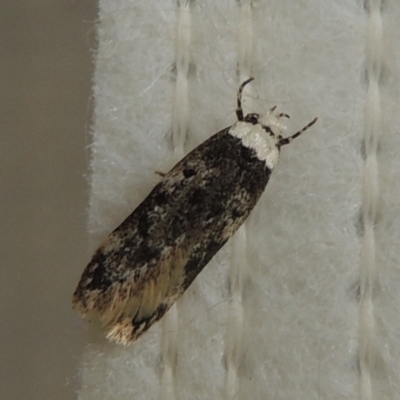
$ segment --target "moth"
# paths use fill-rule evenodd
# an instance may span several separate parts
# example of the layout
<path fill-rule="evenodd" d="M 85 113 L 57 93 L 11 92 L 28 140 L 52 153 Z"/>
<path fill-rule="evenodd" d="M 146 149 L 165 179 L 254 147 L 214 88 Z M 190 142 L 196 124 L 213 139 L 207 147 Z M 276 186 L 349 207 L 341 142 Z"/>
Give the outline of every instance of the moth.
<path fill-rule="evenodd" d="M 106 330 L 108 340 L 128 346 L 163 316 L 185 291 L 212 258 L 245 221 L 263 193 L 272 172 L 278 161 L 281 148 L 290 143 L 315 123 L 317 118 L 292 136 L 284 138 L 282 134 L 285 127 L 280 120 L 288 114 L 276 113 L 276 106 L 263 115 L 252 113 L 244 115 L 242 107 L 242 93 L 245 86 L 254 79 L 250 78 L 240 85 L 237 96 L 237 122 L 212 136 L 189 153 L 168 172 L 141 203 L 107 238 L 95 253 L 87 266 L 73 295 L 72 305 L 83 317 L 99 319 Z"/>

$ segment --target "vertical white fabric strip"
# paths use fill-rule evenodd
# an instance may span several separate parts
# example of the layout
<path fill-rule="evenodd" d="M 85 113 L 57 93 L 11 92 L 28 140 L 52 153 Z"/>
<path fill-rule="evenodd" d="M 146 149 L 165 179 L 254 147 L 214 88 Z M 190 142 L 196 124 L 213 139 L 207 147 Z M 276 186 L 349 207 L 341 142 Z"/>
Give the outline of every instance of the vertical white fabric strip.
<path fill-rule="evenodd" d="M 360 400 L 374 400 L 372 380 L 375 366 L 377 346 L 376 340 L 376 324 L 373 303 L 373 294 L 377 287 L 377 274 L 375 229 L 379 196 L 378 166 L 377 153 L 382 129 L 381 118 L 380 83 L 382 67 L 382 17 L 381 12 L 382 2 L 378 0 L 371 0 L 367 1 L 368 9 L 368 19 L 366 53 L 366 74 L 368 85 L 366 96 L 364 136 L 365 159 L 361 209 L 363 228 L 363 234 L 360 259 L 360 295 L 359 338 L 360 394 Z"/>
<path fill-rule="evenodd" d="M 177 0 L 177 19 L 176 42 L 176 56 L 175 60 L 176 76 L 176 84 L 174 93 L 172 123 L 172 139 L 174 151 L 174 162 L 178 161 L 185 155 L 185 151 L 184 147 L 186 142 L 189 128 L 189 109 L 188 86 L 189 70 L 191 61 L 190 56 L 189 47 L 191 43 L 191 16 L 190 1 L 186 0 Z"/>
<path fill-rule="evenodd" d="M 191 41 L 191 28 L 190 1 L 184 0 L 179 0 L 177 3 L 177 20 L 175 58 L 176 82 L 174 93 L 172 116 L 172 130 L 171 135 L 173 150 L 173 155 L 174 163 L 178 162 L 185 154 L 185 145 L 189 129 L 189 97 L 188 97 L 190 58 L 189 48 Z M 176 399 L 176 385 L 180 386 L 176 381 L 180 375 L 176 376 L 176 365 L 178 357 L 179 330 L 178 317 L 178 308 L 175 303 L 164 317 L 162 321 L 161 355 L 163 363 L 162 366 L 160 392 L 160 400 L 172 400 Z"/>
<path fill-rule="evenodd" d="M 232 248 L 230 264 L 230 268 L 228 276 L 229 300 L 229 309 L 228 320 L 226 325 L 225 348 L 225 352 L 224 356 L 225 360 L 226 372 L 223 393 L 223 400 L 241 399 L 240 390 L 240 369 L 246 368 L 244 360 L 245 354 L 244 336 L 246 305 L 243 295 L 244 286 L 244 282 L 249 282 L 251 265 L 247 256 L 247 223 L 245 223 L 232 239 Z M 238 85 L 251 76 L 253 61 L 253 37 L 252 2 L 248 0 L 242 0 L 238 2 L 239 9 L 238 16 L 237 56 L 238 74 L 239 80 Z"/>
<path fill-rule="evenodd" d="M 251 77 L 253 64 L 254 60 L 253 55 L 253 46 L 255 45 L 253 41 L 253 30 L 252 7 L 252 0 L 238 0 L 239 11 L 238 32 L 237 59 L 239 79 L 238 85 L 240 84 L 245 80 Z"/>

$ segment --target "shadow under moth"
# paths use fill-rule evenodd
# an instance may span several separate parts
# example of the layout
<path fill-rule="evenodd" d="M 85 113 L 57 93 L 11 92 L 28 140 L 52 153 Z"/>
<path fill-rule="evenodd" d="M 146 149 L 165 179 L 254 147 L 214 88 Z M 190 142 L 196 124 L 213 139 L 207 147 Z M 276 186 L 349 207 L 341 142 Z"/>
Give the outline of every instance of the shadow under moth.
<path fill-rule="evenodd" d="M 244 222 L 258 201 L 279 158 L 281 147 L 290 143 L 316 122 L 316 118 L 298 132 L 289 137 L 283 138 L 282 133 L 285 128 L 280 119 L 288 114 L 276 113 L 275 106 L 264 115 L 253 113 L 244 116 L 241 103 L 243 88 L 254 79 L 250 78 L 240 85 L 237 96 L 237 122 L 212 136 L 189 153 L 167 173 L 144 200 L 106 239 L 95 253 L 84 271 L 73 296 L 72 306 L 84 317 L 99 319 L 106 330 L 108 339 L 119 344 L 130 344 L 146 331 L 167 312 L 219 250 Z"/>

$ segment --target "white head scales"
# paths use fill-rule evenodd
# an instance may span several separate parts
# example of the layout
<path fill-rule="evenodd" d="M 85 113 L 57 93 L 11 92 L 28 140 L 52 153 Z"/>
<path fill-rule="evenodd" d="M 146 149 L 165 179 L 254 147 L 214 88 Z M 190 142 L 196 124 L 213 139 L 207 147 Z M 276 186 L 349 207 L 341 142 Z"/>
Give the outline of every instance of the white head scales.
<path fill-rule="evenodd" d="M 261 116 L 255 113 L 251 113 L 244 116 L 241 101 L 243 88 L 255 78 L 250 78 L 241 84 L 238 91 L 237 101 L 238 107 L 236 111 L 238 121 L 230 127 L 229 134 L 240 139 L 243 146 L 253 149 L 260 160 L 265 161 L 266 167 L 272 170 L 275 166 L 279 158 L 280 148 L 284 145 L 288 144 L 310 127 L 316 123 L 316 118 L 299 131 L 287 138 L 283 138 L 282 134 L 286 130 L 286 126 L 281 121 L 282 117 L 291 118 L 287 114 L 275 112 L 276 106 L 270 109 L 266 114 Z"/>

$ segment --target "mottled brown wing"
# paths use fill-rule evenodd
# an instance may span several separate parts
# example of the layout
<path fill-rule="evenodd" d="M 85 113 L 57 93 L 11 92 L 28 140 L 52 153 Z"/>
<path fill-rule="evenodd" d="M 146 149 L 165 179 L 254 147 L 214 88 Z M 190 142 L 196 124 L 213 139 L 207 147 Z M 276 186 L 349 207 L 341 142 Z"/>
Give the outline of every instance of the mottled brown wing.
<path fill-rule="evenodd" d="M 172 169 L 123 223 L 113 232 L 96 252 L 84 272 L 73 297 L 73 307 L 85 317 L 100 319 L 108 332 L 108 338 L 119 343 L 129 344 L 161 317 L 182 294 L 197 275 L 246 219 L 261 195 L 269 178 L 270 172 L 251 150 L 242 146 L 240 140 L 230 135 L 226 129 L 213 136 L 191 152 Z"/>
<path fill-rule="evenodd" d="M 73 306 L 82 316 L 90 318 L 98 318 L 108 331 L 107 337 L 111 340 L 123 344 L 128 344 L 135 340 L 140 334 L 146 330 L 165 313 L 175 301 L 175 296 L 178 288 L 182 286 L 183 270 L 188 258 L 185 244 L 168 249 L 156 260 L 149 259 L 149 262 L 142 265 L 132 263 L 120 254 L 120 232 L 118 228 L 109 237 L 106 244 L 99 248 L 88 265 L 74 294 L 73 301 Z"/>

